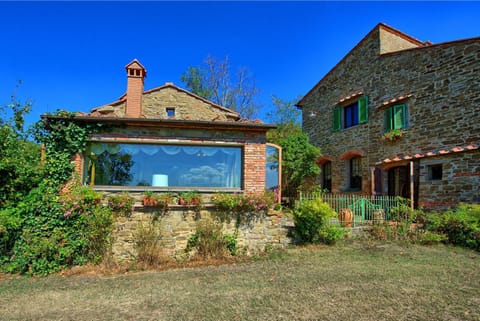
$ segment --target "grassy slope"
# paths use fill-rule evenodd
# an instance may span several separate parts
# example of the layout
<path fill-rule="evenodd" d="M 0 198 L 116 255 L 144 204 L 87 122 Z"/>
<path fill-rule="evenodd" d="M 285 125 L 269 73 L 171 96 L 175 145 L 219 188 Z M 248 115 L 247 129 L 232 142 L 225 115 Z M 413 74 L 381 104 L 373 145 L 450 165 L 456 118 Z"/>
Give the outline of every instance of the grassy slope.
<path fill-rule="evenodd" d="M 402 247 L 395 245 L 372 245 L 356 243 L 332 247 L 313 247 L 290 250 L 284 253 L 274 253 L 270 259 L 235 265 L 138 273 L 108 277 L 82 275 L 65 278 L 61 277 L 4 279 L 0 281 L 0 320 L 343 320 L 480 320 L 480 254 L 458 248 L 438 247 Z"/>

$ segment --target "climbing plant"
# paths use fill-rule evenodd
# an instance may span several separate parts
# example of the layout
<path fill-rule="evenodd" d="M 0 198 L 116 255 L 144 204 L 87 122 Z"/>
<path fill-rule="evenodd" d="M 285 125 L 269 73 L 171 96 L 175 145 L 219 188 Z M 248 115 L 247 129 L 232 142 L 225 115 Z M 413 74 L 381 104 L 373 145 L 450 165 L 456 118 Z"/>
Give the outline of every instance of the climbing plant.
<path fill-rule="evenodd" d="M 105 127 L 101 124 L 82 122 L 74 119 L 74 114 L 60 111 L 36 123 L 32 128 L 33 138 L 44 146 L 44 160 L 43 169 L 38 175 L 38 186 L 29 191 L 24 198 L 0 210 L 0 264 L 3 271 L 34 274 L 48 274 L 74 265 L 83 264 L 90 261 L 98 262 L 107 250 L 112 223 L 112 214 L 109 208 L 94 200 L 97 195 L 89 188 L 73 181 L 74 166 L 71 162 L 72 157 L 86 149 L 89 135 Z M 67 188 L 66 182 L 71 182 Z"/>

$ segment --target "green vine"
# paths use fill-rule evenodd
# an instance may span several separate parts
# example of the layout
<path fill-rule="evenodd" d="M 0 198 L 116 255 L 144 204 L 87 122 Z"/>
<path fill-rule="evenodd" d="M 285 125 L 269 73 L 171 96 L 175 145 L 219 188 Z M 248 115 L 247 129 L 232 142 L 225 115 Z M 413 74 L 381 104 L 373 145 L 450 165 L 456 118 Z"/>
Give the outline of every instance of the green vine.
<path fill-rule="evenodd" d="M 112 223 L 112 213 L 110 208 L 101 204 L 98 200 L 100 196 L 88 186 L 82 186 L 74 177 L 74 164 L 70 163 L 75 153 L 82 153 L 87 147 L 89 136 L 101 129 L 106 130 L 104 125 L 97 123 L 91 123 L 77 120 L 72 113 L 60 111 L 36 123 L 32 129 L 33 137 L 44 146 L 44 162 L 42 170 L 37 176 L 39 183 L 23 197 L 5 209 L 0 209 L 0 253 L 0 269 L 12 273 L 47 274 L 76 265 L 84 264 L 88 262 L 99 262 L 108 250 Z"/>

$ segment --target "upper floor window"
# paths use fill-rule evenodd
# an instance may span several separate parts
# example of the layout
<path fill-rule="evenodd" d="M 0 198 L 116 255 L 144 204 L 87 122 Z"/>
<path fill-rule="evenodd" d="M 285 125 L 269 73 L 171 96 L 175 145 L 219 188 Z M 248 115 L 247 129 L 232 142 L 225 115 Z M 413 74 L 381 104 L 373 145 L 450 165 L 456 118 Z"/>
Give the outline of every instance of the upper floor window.
<path fill-rule="evenodd" d="M 368 122 L 368 96 L 364 96 L 356 101 L 345 106 L 338 106 L 334 109 L 333 122 L 333 130 L 335 131 L 339 130 L 343 128 L 348 128 L 360 124 Z"/>
<path fill-rule="evenodd" d="M 166 113 L 168 118 L 174 118 L 175 116 L 175 108 L 171 107 L 167 107 L 166 109 Z"/>
<path fill-rule="evenodd" d="M 404 103 L 399 105 L 395 105 L 385 110 L 385 132 L 395 129 L 402 129 L 407 127 L 407 107 Z"/>

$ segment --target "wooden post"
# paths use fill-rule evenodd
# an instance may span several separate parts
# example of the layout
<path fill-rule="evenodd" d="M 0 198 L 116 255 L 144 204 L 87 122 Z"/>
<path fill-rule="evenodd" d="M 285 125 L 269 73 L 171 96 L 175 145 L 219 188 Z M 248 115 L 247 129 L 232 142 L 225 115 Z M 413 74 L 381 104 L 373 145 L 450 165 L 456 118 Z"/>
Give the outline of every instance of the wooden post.
<path fill-rule="evenodd" d="M 412 161 L 410 161 L 410 198 L 411 208 L 414 209 L 414 162 Z"/>

